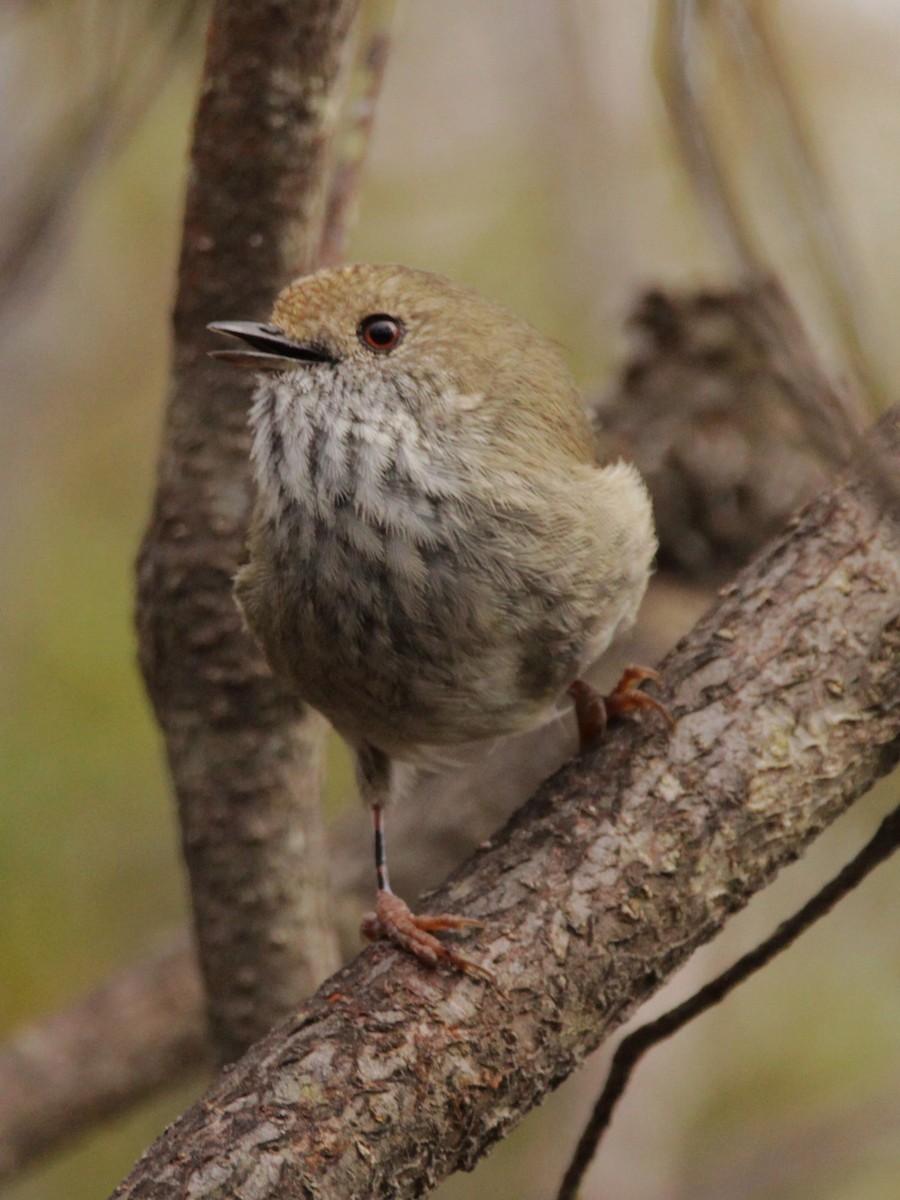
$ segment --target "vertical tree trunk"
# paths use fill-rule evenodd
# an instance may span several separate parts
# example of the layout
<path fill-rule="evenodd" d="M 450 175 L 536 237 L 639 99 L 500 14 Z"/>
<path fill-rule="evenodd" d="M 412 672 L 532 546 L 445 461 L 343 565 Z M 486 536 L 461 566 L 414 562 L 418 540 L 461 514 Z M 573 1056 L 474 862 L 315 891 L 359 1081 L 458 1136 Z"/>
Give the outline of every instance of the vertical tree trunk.
<path fill-rule="evenodd" d="M 207 322 L 230 317 L 263 319 L 280 287 L 314 265 L 320 242 L 349 33 L 358 0 L 217 0 L 213 8 L 191 160 L 174 322 L 174 361 L 155 501 L 138 562 L 138 622 L 142 670 L 165 738 L 180 814 L 199 952 L 214 1036 L 223 1060 L 233 1059 L 337 965 L 337 946 L 327 913 L 324 841 L 319 811 L 324 722 L 280 691 L 243 626 L 230 592 L 240 555 L 250 499 L 246 421 L 252 381 L 207 358 Z"/>

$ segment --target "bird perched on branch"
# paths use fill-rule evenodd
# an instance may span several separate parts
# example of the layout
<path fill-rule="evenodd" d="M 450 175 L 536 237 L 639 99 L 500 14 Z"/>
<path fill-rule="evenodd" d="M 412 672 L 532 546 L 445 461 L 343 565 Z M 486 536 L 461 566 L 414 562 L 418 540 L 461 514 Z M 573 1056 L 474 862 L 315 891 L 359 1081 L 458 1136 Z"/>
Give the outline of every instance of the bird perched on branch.
<path fill-rule="evenodd" d="M 579 394 L 557 349 L 523 320 L 465 288 L 433 274 L 391 265 L 351 265 L 301 278 L 279 295 L 269 324 L 225 320 L 209 327 L 245 344 L 214 355 L 261 372 L 250 417 L 257 496 L 248 539 L 248 560 L 236 578 L 236 597 L 273 670 L 294 693 L 324 714 L 354 750 L 361 793 L 373 812 L 378 891 L 375 911 L 362 922 L 367 937 L 388 937 L 432 965 L 442 960 L 468 972 L 491 974 L 433 935 L 479 923 L 449 914 L 418 916 L 389 888 L 382 813 L 414 769 L 450 763 L 474 744 L 541 726 L 574 702 L 583 744 L 619 712 L 662 705 L 637 686 L 655 673 L 632 667 L 609 697 L 601 698 L 581 677 L 617 634 L 633 623 L 647 583 L 656 544 L 648 495 L 634 467 L 620 462 L 600 468 Z"/>

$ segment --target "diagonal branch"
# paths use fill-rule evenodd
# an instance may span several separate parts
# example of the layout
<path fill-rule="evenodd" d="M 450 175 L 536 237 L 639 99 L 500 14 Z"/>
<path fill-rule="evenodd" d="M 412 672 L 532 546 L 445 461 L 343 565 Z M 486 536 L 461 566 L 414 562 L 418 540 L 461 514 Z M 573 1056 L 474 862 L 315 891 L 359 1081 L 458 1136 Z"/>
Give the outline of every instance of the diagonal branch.
<path fill-rule="evenodd" d="M 259 1200 L 288 1196 L 413 1196 L 476 1160 L 588 1054 L 738 909 L 900 757 L 900 539 L 865 482 L 850 480 L 816 501 L 737 580 L 664 664 L 677 726 L 670 740 L 634 728 L 618 730 L 598 753 L 571 763 L 549 781 L 486 850 L 468 863 L 433 904 L 486 919 L 478 954 L 498 974 L 499 986 L 424 970 L 384 945 L 367 951 L 257 1045 L 151 1147 L 116 1193 L 116 1198 L 243 1195 Z M 900 469 L 900 417 L 896 413 L 879 431 L 885 459 Z"/>
<path fill-rule="evenodd" d="M 164 947 L 114 976 L 74 1004 L 14 1035 L 0 1049 L 0 1182 L 6 1181 L 37 1157 L 99 1121 L 117 1115 L 125 1108 L 183 1074 L 207 1065 L 210 1057 L 199 975 L 188 939 L 183 935 L 170 946 Z"/>
<path fill-rule="evenodd" d="M 804 341 L 784 357 L 785 335 L 777 321 L 756 322 L 754 304 L 777 300 L 795 337 L 798 325 L 786 300 L 767 285 L 753 285 L 739 292 L 648 295 L 640 310 L 641 344 L 624 371 L 619 393 L 603 402 L 602 423 L 616 432 L 644 469 L 653 492 L 661 541 L 671 558 L 707 538 L 714 546 L 713 566 L 727 549 L 732 558 L 762 544 L 783 525 L 798 496 L 822 492 L 828 472 L 795 428 L 796 419 L 781 393 L 784 385 L 803 391 L 813 409 L 816 391 L 829 388 Z M 37 1021 L 0 1048 L 0 1182 L 94 1121 L 137 1102 L 153 1090 L 195 1069 L 205 1052 L 201 993 L 186 933 L 175 938 L 166 953 L 134 964 L 68 1009 Z M 405 854 L 394 864 L 402 895 L 415 896 L 466 858 L 565 755 L 563 731 L 548 743 L 550 730 L 542 740 L 529 734 L 490 756 L 474 779 L 464 774 L 433 781 L 421 801 L 402 805 L 394 815 L 394 833 Z M 329 872 L 339 934 L 346 953 L 356 953 L 361 905 L 370 899 L 370 849 L 366 826 L 355 809 L 329 836 Z M 710 441 L 703 398 L 714 394 L 732 437 Z M 108 1042 L 128 1050 L 123 1063 L 110 1070 Z M 171 1008 L 173 985 L 183 997 L 193 997 L 193 1006 Z M 108 1004 L 105 997 L 125 987 L 129 1005 Z M 664 593 L 673 583 L 657 574 L 651 591 Z M 639 661 L 653 661 L 654 649 L 632 650 Z M 784 363 L 777 378 L 772 376 L 772 361 Z M 172 1080 L 159 1072 L 159 1064 L 169 1064 Z M 670 397 L 682 397 L 675 412 Z M 722 492 L 726 478 L 734 493 Z"/>

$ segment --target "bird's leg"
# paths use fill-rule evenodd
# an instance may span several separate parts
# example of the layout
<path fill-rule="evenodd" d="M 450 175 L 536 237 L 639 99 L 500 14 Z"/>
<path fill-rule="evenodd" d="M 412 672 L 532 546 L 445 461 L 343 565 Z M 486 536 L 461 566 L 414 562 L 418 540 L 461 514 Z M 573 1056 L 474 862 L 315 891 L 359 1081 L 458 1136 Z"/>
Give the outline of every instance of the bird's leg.
<path fill-rule="evenodd" d="M 640 684 L 647 680 L 662 684 L 661 676 L 654 669 L 632 665 L 627 667 L 613 691 L 604 697 L 589 682 L 578 678 L 567 689 L 574 703 L 579 735 L 580 751 L 584 752 L 605 733 L 608 722 L 631 712 L 652 709 L 661 715 L 671 729 L 675 724 L 666 706 L 654 697 L 641 690 Z"/>
<path fill-rule="evenodd" d="M 449 930 L 460 930 L 483 927 L 480 921 L 451 914 L 415 915 L 403 900 L 393 892 L 390 886 L 385 847 L 383 803 L 371 801 L 377 890 L 375 911 L 365 914 L 361 923 L 361 935 L 372 941 L 386 939 L 408 951 L 430 966 L 445 962 L 463 972 L 494 981 L 493 974 L 478 963 L 458 953 L 437 939 L 433 933 Z M 371 775 L 389 772 L 389 761 L 378 751 L 366 746 L 366 754 L 359 753 L 358 762 L 363 790 L 368 790 L 364 784 L 375 782 Z"/>

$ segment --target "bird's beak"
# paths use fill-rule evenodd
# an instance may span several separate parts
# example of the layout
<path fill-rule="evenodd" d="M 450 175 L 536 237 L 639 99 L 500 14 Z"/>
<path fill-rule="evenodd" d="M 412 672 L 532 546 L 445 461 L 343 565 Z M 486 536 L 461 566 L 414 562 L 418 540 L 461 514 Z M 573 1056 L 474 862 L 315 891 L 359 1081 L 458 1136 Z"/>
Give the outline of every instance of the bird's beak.
<path fill-rule="evenodd" d="M 270 325 L 238 321 L 225 321 L 208 324 L 207 328 L 212 332 L 235 338 L 245 343 L 248 349 L 228 349 L 209 351 L 210 357 L 259 370 L 285 370 L 288 360 L 312 363 L 334 363 L 336 359 L 321 346 L 294 342 L 276 327 Z"/>

